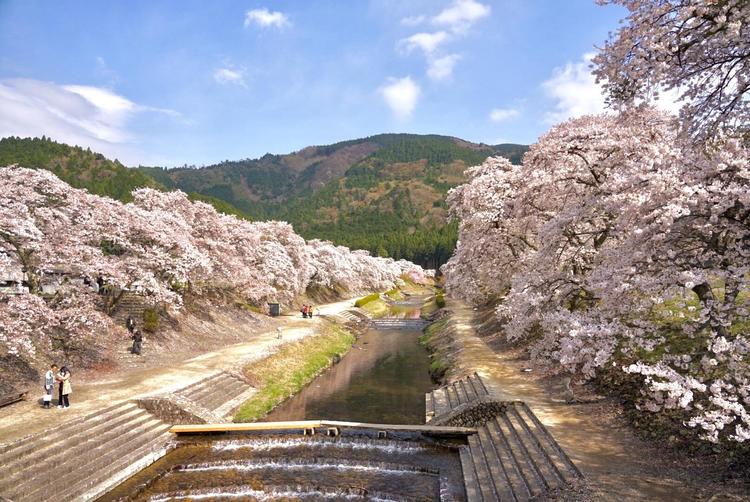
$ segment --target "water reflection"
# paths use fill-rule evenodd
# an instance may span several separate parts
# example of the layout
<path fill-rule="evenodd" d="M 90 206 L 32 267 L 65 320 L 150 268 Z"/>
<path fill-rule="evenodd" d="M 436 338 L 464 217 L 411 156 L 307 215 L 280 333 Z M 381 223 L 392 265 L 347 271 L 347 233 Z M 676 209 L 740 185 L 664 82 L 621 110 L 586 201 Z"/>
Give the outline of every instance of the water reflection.
<path fill-rule="evenodd" d="M 351 351 L 337 364 L 297 395 L 281 405 L 266 417 L 265 421 L 316 419 L 331 419 L 379 423 L 424 424 L 424 394 L 433 388 L 429 373 L 429 361 L 427 351 L 418 343 L 419 331 L 379 330 L 370 330 L 357 341 Z M 393 317 L 408 318 L 419 318 L 419 309 L 412 304 L 394 307 Z"/>

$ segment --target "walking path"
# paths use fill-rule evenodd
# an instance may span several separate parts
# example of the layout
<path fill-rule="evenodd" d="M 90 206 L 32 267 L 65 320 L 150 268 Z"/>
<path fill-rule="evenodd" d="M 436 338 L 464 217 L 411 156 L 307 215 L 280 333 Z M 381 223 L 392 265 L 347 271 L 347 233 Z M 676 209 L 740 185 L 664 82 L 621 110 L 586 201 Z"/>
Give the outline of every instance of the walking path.
<path fill-rule="evenodd" d="M 311 319 L 302 319 L 299 315 L 273 318 L 270 322 L 271 327 L 260 333 L 249 333 L 246 341 L 163 366 L 147 368 L 136 368 L 125 371 L 116 371 L 102 378 L 81 381 L 80 377 L 73 382 L 74 390 L 70 409 L 42 409 L 34 398 L 33 390 L 30 399 L 0 409 L 0 445 L 33 433 L 53 427 L 75 418 L 81 417 L 118 403 L 135 398 L 158 393 L 173 391 L 195 382 L 226 368 L 239 368 L 245 364 L 262 358 L 273 352 L 282 344 L 298 340 L 318 332 L 323 321 L 318 315 L 335 315 L 352 306 L 352 299 L 316 306 L 316 316 Z M 277 327 L 282 328 L 282 340 L 277 339 Z"/>
<path fill-rule="evenodd" d="M 664 464 L 663 457 L 650 445 L 638 439 L 622 420 L 602 419 L 596 408 L 598 404 L 567 404 L 562 397 L 556 398 L 541 382 L 522 371 L 522 365 L 501 353 L 496 353 L 476 334 L 473 309 L 455 300 L 450 300 L 448 306 L 452 314 L 450 325 L 455 351 L 451 379 L 470 375 L 476 371 L 493 391 L 504 399 L 525 401 L 544 424 L 592 485 L 596 500 L 698 500 L 699 489 L 691 485 L 690 473 L 680 471 L 679 466 Z"/>

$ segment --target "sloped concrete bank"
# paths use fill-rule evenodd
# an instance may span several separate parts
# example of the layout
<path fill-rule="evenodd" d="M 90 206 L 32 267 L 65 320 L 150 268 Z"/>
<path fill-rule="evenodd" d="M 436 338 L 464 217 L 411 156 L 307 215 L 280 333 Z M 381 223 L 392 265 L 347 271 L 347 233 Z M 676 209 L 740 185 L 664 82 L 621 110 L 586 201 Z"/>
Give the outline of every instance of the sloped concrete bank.
<path fill-rule="evenodd" d="M 562 380 L 546 378 L 529 369 L 527 361 L 516 351 L 502 348 L 503 344 L 493 344 L 495 351 L 484 341 L 499 333 L 477 335 L 482 319 L 477 311 L 459 301 L 449 299 L 446 307 L 437 316 L 436 322 L 428 328 L 422 340 L 432 352 L 434 375 L 446 383 L 452 383 L 476 373 L 480 376 L 490 392 L 503 401 L 524 401 L 581 471 L 590 485 L 590 493 L 585 497 L 597 500 L 740 500 L 739 493 L 718 483 L 706 480 L 688 459 L 673 456 L 638 438 L 617 412 L 619 406 L 608 398 L 582 404 L 568 404 Z"/>
<path fill-rule="evenodd" d="M 85 414 L 67 415 L 66 411 L 43 410 L 49 413 L 57 413 L 55 426 L 0 445 L 0 464 L 6 474 L 0 478 L 0 500 L 20 501 L 71 500 L 94 500 L 137 472 L 163 457 L 174 446 L 168 430 L 171 424 L 188 423 L 231 422 L 237 409 L 258 392 L 237 368 L 242 367 L 242 361 L 254 361 L 271 355 L 283 345 L 313 335 L 330 323 L 340 326 L 363 320 L 364 314 L 348 307 L 351 301 L 320 307 L 319 312 L 323 317 L 311 321 L 304 330 L 293 323 L 284 331 L 282 339 L 278 339 L 275 331 L 255 341 L 255 350 L 233 351 L 224 358 L 219 352 L 205 354 L 185 363 L 189 367 L 198 360 L 216 359 L 213 372 L 181 387 L 166 386 L 157 391 L 139 395 L 137 386 L 130 390 L 132 397 L 111 402 L 109 406 L 86 406 L 96 411 Z M 65 486 L 50 481 L 51 471 L 56 479 L 64 480 Z M 164 368 L 165 373 L 185 372 L 179 368 Z M 226 365 L 222 369 L 219 359 Z"/>

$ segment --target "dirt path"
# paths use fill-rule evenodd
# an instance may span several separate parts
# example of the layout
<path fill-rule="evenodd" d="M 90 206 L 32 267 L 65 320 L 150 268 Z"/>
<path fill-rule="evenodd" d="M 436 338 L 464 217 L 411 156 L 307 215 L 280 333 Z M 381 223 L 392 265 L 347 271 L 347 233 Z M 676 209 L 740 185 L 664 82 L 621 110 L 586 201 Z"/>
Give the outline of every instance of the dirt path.
<path fill-rule="evenodd" d="M 453 300 L 449 304 L 449 309 L 453 311 L 456 331 L 453 337 L 457 342 L 456 367 L 452 370 L 459 376 L 475 371 L 487 381 L 496 393 L 506 399 L 525 400 L 592 484 L 596 500 L 706 500 L 723 489 L 719 486 L 705 486 L 697 473 L 682 468 L 690 459 L 670 459 L 651 445 L 637 438 L 623 420 L 612 414 L 611 403 L 604 402 L 572 405 L 565 403 L 561 386 L 556 389 L 537 376 L 523 371 L 525 364 L 514 355 L 496 353 L 480 338 L 475 334 L 474 313 L 471 308 Z"/>
<path fill-rule="evenodd" d="M 174 354 L 164 356 L 164 364 L 158 364 L 159 355 L 150 354 L 152 360 L 144 368 L 130 363 L 98 378 L 89 374 L 78 375 L 73 384 L 74 388 L 70 408 L 63 410 L 55 408 L 47 410 L 40 407 L 34 396 L 27 400 L 0 409 L 0 444 L 52 427 L 57 423 L 79 417 L 122 401 L 142 396 L 175 390 L 224 369 L 238 367 L 266 356 L 276 350 L 282 344 L 292 342 L 316 333 L 324 322 L 322 318 L 303 319 L 299 316 L 284 316 L 271 319 L 259 330 L 248 330 L 240 335 L 243 341 L 197 355 L 192 354 L 176 360 Z M 315 307 L 317 315 L 334 315 L 354 305 L 352 299 Z M 277 328 L 281 328 L 282 338 L 278 339 Z M 131 360 L 136 360 L 139 356 L 131 356 Z"/>

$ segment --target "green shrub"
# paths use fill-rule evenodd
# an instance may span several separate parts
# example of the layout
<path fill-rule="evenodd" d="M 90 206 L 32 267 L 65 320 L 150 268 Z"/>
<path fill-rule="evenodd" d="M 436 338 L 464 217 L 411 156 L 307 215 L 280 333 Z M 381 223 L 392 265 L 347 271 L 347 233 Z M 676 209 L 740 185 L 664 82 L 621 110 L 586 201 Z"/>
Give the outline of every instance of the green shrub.
<path fill-rule="evenodd" d="M 143 329 L 148 332 L 152 333 L 158 330 L 160 322 L 160 315 L 158 310 L 150 308 L 146 308 L 143 313 Z"/>
<path fill-rule="evenodd" d="M 373 293 L 357 300 L 356 301 L 354 305 L 356 307 L 362 307 L 367 304 L 374 301 L 378 300 L 380 297 L 379 293 Z"/>
<path fill-rule="evenodd" d="M 436 294 L 435 299 L 436 305 L 440 308 L 444 308 L 446 304 L 444 296 L 445 295 L 441 292 L 440 292 Z"/>
<path fill-rule="evenodd" d="M 125 252 L 125 248 L 120 244 L 114 241 L 107 239 L 102 239 L 100 242 L 100 248 L 105 256 L 122 256 Z"/>

